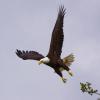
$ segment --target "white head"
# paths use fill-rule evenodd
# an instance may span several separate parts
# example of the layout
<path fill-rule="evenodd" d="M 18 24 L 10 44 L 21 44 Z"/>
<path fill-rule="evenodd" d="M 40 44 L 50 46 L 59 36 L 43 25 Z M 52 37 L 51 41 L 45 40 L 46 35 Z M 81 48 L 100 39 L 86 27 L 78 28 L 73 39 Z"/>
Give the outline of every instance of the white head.
<path fill-rule="evenodd" d="M 40 61 L 38 63 L 39 65 L 43 63 L 46 64 L 50 62 L 50 59 L 47 57 L 40 59 Z"/>

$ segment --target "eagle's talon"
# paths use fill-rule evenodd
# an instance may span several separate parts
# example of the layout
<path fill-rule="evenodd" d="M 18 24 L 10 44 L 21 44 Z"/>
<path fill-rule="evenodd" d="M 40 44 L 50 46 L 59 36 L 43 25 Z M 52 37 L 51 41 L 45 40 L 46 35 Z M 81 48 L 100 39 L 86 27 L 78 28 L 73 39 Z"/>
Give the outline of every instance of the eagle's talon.
<path fill-rule="evenodd" d="M 70 71 L 68 71 L 69 75 L 72 76 L 73 76 L 73 73 Z"/>
<path fill-rule="evenodd" d="M 66 79 L 62 77 L 63 78 L 61 78 L 64 83 L 66 83 L 67 79 Z"/>

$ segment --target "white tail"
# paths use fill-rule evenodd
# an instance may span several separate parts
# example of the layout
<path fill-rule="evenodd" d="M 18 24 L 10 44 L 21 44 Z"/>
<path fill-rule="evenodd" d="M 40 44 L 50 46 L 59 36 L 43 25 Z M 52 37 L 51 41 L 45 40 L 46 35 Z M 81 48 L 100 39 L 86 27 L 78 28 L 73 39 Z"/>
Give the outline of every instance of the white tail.
<path fill-rule="evenodd" d="M 74 62 L 75 57 L 74 56 L 72 53 L 70 54 L 66 57 L 65 57 L 62 59 L 64 63 L 65 64 L 67 65 L 65 66 L 71 67 L 69 66 L 73 63 L 71 62 Z M 65 70 L 61 67 L 60 70 L 61 71 Z"/>
<path fill-rule="evenodd" d="M 68 56 L 63 58 L 63 61 L 69 68 L 70 66 L 72 63 L 72 61 L 73 63 L 75 58 L 74 55 L 72 53 L 68 55 Z"/>

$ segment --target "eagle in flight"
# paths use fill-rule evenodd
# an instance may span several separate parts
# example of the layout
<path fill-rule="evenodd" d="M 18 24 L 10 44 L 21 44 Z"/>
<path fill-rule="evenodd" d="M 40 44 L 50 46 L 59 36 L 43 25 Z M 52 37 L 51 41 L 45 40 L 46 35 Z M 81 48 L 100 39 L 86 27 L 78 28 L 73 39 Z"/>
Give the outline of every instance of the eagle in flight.
<path fill-rule="evenodd" d="M 63 27 L 63 22 L 66 9 L 65 10 L 64 6 L 60 6 L 59 8 L 58 15 L 54 28 L 52 34 L 50 46 L 48 54 L 45 56 L 44 56 L 41 54 L 35 51 L 24 51 L 24 50 L 22 51 L 17 49 L 16 52 L 17 56 L 23 59 L 24 60 L 37 60 L 39 65 L 42 63 L 45 64 L 54 69 L 55 73 L 57 73 L 61 78 L 64 83 L 66 82 L 66 78 L 63 77 L 62 72 L 64 70 L 66 70 L 69 74 L 69 75 L 73 76 L 73 74 L 70 69 L 70 66 L 74 60 L 74 58 L 73 54 L 68 55 L 68 56 L 63 58 L 62 60 L 61 56 L 62 48 L 64 38 Z"/>

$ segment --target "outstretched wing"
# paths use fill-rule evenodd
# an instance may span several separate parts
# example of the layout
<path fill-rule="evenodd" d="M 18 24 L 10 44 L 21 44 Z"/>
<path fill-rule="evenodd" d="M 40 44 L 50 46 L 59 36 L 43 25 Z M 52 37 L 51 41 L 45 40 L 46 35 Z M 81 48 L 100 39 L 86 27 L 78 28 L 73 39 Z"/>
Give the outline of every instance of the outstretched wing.
<path fill-rule="evenodd" d="M 44 56 L 35 51 L 26 51 L 16 50 L 16 55 L 24 60 L 29 60 L 27 59 L 34 60 L 39 60 L 43 58 Z"/>
<path fill-rule="evenodd" d="M 57 58 L 61 58 L 60 57 L 62 50 L 63 40 L 64 36 L 63 31 L 63 22 L 66 8 L 65 10 L 64 6 L 60 6 L 59 9 L 58 15 L 55 26 L 54 27 L 52 34 L 50 47 L 49 52 L 47 56 L 50 58 L 55 58 L 53 57 Z"/>

